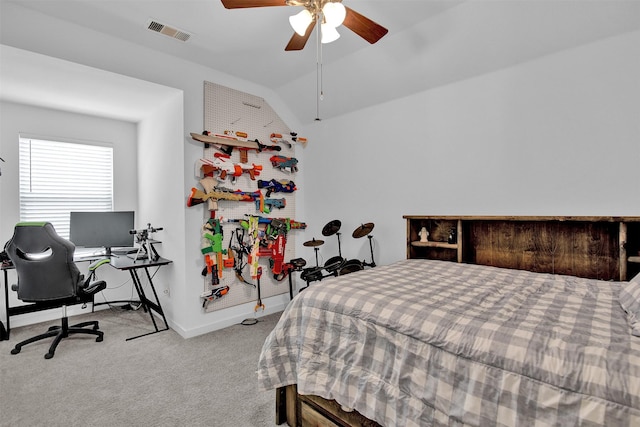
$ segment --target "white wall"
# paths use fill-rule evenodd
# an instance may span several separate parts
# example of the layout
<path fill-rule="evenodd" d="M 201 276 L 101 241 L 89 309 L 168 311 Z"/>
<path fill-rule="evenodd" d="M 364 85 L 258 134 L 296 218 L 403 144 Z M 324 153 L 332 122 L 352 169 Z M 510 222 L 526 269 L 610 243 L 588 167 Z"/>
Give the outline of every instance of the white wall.
<path fill-rule="evenodd" d="M 640 32 L 633 32 L 548 56 L 513 67 L 428 91 L 331 120 L 322 121 L 311 131 L 304 172 L 307 192 L 306 211 L 311 233 L 319 237 L 322 226 L 332 219 L 342 219 L 344 231 L 342 253 L 347 258 L 370 259 L 366 239 L 352 239 L 351 232 L 362 222 L 373 221 L 378 263 L 388 263 L 405 257 L 405 214 L 500 215 L 640 215 L 640 77 Z M 325 259 L 337 254 L 337 239 L 331 239 L 320 249 Z M 309 248 L 301 256 L 311 258 L 314 252 Z"/>
<path fill-rule="evenodd" d="M 104 142 L 111 144 L 114 149 L 114 210 L 137 210 L 138 196 L 136 175 L 137 165 L 137 126 L 133 123 L 37 107 L 9 102 L 0 102 L 0 151 L 5 161 L 2 168 L 3 174 L 0 178 L 0 241 L 3 245 L 13 235 L 13 225 L 20 221 L 19 200 L 18 138 L 20 134 L 73 141 Z M 112 269 L 103 267 L 98 270 L 99 277 L 107 281 L 107 290 L 97 297 L 95 301 L 129 299 L 131 295 L 130 286 L 119 286 L 130 278 Z M 24 315 L 11 320 L 13 326 L 29 323 L 34 319 L 38 320 L 60 318 L 57 310 L 53 312 Z M 18 304 L 14 293 L 10 292 L 11 306 Z M 10 272 L 10 284 L 15 283 L 14 272 Z M 82 263 L 78 266 L 85 273 L 87 266 Z M 4 304 L 0 310 L 4 318 Z"/>

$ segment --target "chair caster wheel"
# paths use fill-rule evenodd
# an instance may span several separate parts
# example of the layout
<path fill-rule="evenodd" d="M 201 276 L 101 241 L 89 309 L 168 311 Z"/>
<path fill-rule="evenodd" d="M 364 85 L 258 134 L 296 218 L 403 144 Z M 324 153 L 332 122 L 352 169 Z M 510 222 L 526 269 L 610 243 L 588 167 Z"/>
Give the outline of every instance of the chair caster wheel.
<path fill-rule="evenodd" d="M 103 341 L 103 337 L 101 336 L 100 336 L 96 338 L 96 342 L 101 342 Z"/>
<path fill-rule="evenodd" d="M 50 359 L 55 355 L 52 353 L 46 353 L 44 357 L 46 359 Z"/>
<path fill-rule="evenodd" d="M 11 354 L 16 355 L 14 354 L 18 354 L 21 350 L 21 348 L 17 348 L 17 347 L 11 350 Z"/>

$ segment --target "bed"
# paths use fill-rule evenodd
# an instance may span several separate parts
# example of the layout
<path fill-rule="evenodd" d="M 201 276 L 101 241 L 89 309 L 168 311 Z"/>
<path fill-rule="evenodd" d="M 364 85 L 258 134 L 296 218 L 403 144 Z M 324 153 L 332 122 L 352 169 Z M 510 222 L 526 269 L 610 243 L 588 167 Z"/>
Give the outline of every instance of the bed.
<path fill-rule="evenodd" d="M 501 425 L 510 426 L 574 425 L 597 426 L 640 426 L 640 276 L 627 281 L 603 280 L 565 275 L 430 259 L 406 259 L 395 263 L 324 280 L 300 293 L 292 300 L 263 346 L 258 368 L 259 381 L 263 388 L 277 390 L 277 421 L 292 425 L 475 426 Z"/>

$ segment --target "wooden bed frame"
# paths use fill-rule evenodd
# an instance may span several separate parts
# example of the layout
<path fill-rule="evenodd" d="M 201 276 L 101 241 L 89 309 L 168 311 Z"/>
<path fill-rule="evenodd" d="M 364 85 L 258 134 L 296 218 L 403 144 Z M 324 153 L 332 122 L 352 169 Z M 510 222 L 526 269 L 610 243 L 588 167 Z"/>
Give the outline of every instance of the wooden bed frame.
<path fill-rule="evenodd" d="M 524 270 L 543 273 L 562 274 L 594 279 L 623 281 L 640 273 L 640 217 L 579 216 L 436 216 L 404 215 L 407 222 L 407 259 L 435 259 Z M 372 427 L 380 425 L 355 411 L 345 411 L 337 402 L 316 396 L 298 394 L 296 384 L 276 389 L 276 423 L 297 427 L 317 426 Z M 430 233 L 427 242 L 420 242 L 420 231 L 424 228 Z"/>

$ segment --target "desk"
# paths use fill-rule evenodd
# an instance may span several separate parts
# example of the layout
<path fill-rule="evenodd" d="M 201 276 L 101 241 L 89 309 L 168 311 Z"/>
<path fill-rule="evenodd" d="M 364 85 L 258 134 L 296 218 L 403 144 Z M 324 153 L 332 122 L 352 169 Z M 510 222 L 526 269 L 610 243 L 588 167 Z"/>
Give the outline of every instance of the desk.
<path fill-rule="evenodd" d="M 123 255 L 121 256 L 112 256 L 110 259 L 110 265 L 115 268 L 124 271 L 129 271 L 136 290 L 143 307 L 148 311 L 155 330 L 150 332 L 126 339 L 127 341 L 159 332 L 164 331 L 169 329 L 169 327 L 158 297 L 157 293 L 152 281 L 152 278 L 149 272 L 149 268 L 154 267 L 158 267 L 169 264 L 173 261 L 160 257 L 154 260 L 142 259 L 135 260 L 127 256 Z M 153 291 L 155 302 L 151 301 L 146 295 L 138 274 L 138 269 L 144 269 L 151 289 Z M 165 326 L 164 329 L 159 329 L 152 311 L 154 311 L 162 317 Z"/>
<path fill-rule="evenodd" d="M 135 260 L 125 255 L 120 256 L 112 256 L 110 259 L 110 265 L 115 268 L 122 271 L 129 271 L 136 291 L 144 310 L 149 312 L 154 327 L 154 331 L 126 339 L 127 341 L 170 329 L 159 300 L 148 269 L 154 267 L 158 267 L 169 264 L 173 261 L 160 257 L 155 260 L 141 259 Z M 12 266 L 7 266 L 3 265 L 2 269 L 4 276 L 4 292 L 6 324 L 5 322 L 6 334 L 2 338 L 8 340 L 10 335 L 10 316 L 39 311 L 58 307 L 57 303 L 50 306 L 43 304 L 38 304 L 37 308 L 34 304 L 29 304 L 12 307 L 9 306 L 9 294 L 8 271 L 15 268 Z M 144 269 L 155 298 L 155 302 L 151 301 L 146 295 L 138 274 L 139 269 Z M 164 329 L 159 329 L 152 311 L 154 311 L 161 316 L 164 323 Z"/>

